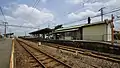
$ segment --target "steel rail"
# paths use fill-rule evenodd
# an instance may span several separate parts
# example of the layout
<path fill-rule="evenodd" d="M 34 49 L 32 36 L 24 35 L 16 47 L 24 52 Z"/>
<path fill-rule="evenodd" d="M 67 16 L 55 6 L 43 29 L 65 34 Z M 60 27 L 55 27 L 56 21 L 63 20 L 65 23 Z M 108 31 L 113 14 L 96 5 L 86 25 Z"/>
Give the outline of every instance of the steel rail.
<path fill-rule="evenodd" d="M 98 66 L 89 64 L 84 62 L 81 62 L 87 64 L 92 67 L 96 68 L 100 68 Z"/>
<path fill-rule="evenodd" d="M 56 61 L 60 63 L 68 68 L 72 68 L 70 65 L 66 64 L 63 62 L 52 56 L 40 50 L 39 49 L 32 46 L 28 44 L 27 43 L 20 40 L 19 41 L 32 48 L 33 48 L 38 51 L 51 58 Z M 18 40 L 18 39 L 17 38 L 17 40 Z"/>
<path fill-rule="evenodd" d="M 43 68 L 48 68 L 45 66 L 43 66 L 45 65 L 41 63 L 30 51 L 24 46 L 19 42 L 20 41 L 16 39 L 19 44 L 32 56 L 40 65 L 42 65 Z"/>
<path fill-rule="evenodd" d="M 120 63 L 120 58 L 117 58 L 117 57 L 112 57 L 108 55 L 105 55 L 105 54 L 99 54 L 99 53 L 93 51 L 87 50 L 87 51 L 84 50 L 82 49 L 82 50 L 77 48 L 69 47 L 68 46 L 57 45 L 57 46 L 54 46 L 55 44 L 54 45 L 48 45 L 48 46 L 55 47 L 55 48 L 58 48 L 58 46 L 59 46 L 59 49 L 70 51 L 72 52 L 78 51 L 78 53 L 94 57 L 96 58 L 104 59 L 109 61 L 117 62 L 117 63 Z M 90 54 L 84 52 L 90 52 Z M 98 55 L 100 55 L 99 57 Z M 47 45 L 47 44 L 46 44 Z"/>

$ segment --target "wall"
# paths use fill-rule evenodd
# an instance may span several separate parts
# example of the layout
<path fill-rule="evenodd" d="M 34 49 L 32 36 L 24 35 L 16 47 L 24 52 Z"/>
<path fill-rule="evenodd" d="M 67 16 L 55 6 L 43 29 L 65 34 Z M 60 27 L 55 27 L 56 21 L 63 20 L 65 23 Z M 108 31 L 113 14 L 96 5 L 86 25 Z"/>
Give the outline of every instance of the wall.
<path fill-rule="evenodd" d="M 66 35 L 65 40 L 72 40 L 72 37 L 68 36 L 67 37 Z"/>
<path fill-rule="evenodd" d="M 108 24 L 107 29 L 107 35 L 108 33 L 107 37 L 107 41 L 111 41 L 111 26 L 112 25 Z"/>
<path fill-rule="evenodd" d="M 65 32 L 65 40 L 81 40 L 81 34 L 80 30 L 75 30 L 77 31 Z"/>
<path fill-rule="evenodd" d="M 107 34 L 106 29 L 106 24 L 99 24 L 101 25 L 97 25 L 91 26 L 83 27 L 83 40 L 94 40 L 98 41 L 96 40 L 101 41 L 106 41 L 105 37 L 106 38 L 105 34 L 106 35 Z"/>
<path fill-rule="evenodd" d="M 59 36 L 59 40 L 64 40 L 65 38 L 65 33 L 63 32 L 64 33 L 59 33 L 60 35 Z"/>
<path fill-rule="evenodd" d="M 72 32 L 65 32 L 65 40 L 72 40 L 72 34 L 71 36 Z"/>

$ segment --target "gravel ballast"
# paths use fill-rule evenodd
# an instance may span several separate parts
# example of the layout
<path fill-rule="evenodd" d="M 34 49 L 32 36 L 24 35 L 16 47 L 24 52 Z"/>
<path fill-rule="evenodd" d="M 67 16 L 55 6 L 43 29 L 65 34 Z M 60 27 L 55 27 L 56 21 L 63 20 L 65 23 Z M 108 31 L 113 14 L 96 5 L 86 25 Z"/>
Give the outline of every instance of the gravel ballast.
<path fill-rule="evenodd" d="M 117 63 L 109 61 L 103 59 L 95 58 L 93 57 L 80 54 L 75 55 L 77 54 L 72 52 L 71 52 L 59 49 L 45 45 L 39 45 L 39 47 L 37 43 L 35 43 L 28 41 L 24 41 L 31 45 L 38 48 L 43 51 L 53 56 L 66 63 L 70 65 L 71 66 L 73 67 L 71 68 L 120 68 L 120 63 Z M 23 62 L 25 62 L 26 63 L 24 59 Z M 25 58 L 24 56 L 23 59 Z"/>

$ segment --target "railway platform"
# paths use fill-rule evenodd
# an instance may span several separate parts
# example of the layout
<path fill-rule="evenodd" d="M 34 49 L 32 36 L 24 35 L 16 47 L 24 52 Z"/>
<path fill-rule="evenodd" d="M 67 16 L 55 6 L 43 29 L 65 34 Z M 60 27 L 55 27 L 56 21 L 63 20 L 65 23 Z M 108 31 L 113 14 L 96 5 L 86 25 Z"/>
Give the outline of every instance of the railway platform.
<path fill-rule="evenodd" d="M 12 39 L 0 39 L 0 68 L 9 68 L 10 64 L 10 59 L 12 48 Z"/>

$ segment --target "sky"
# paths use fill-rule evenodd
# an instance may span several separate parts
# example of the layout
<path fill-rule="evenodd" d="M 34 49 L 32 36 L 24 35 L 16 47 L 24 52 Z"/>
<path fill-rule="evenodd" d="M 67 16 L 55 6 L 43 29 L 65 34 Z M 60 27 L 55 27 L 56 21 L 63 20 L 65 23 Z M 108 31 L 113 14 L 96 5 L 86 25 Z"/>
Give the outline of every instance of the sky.
<path fill-rule="evenodd" d="M 120 9 L 120 0 L 40 0 L 38 4 L 35 7 L 33 6 L 37 0 L 1 0 L 0 2 L 0 6 L 1 6 L 5 16 L 6 20 L 9 23 L 7 24 L 14 25 L 24 26 L 35 27 L 41 29 L 48 27 L 52 28 L 57 25 L 60 24 L 66 24 L 64 27 L 73 25 L 86 24 L 87 19 L 83 21 L 79 21 L 76 20 L 80 20 L 86 18 L 90 16 L 91 17 L 100 14 L 99 8 L 106 7 L 102 10 L 105 11 L 102 13 L 106 13 L 117 9 Z M 8 26 L 7 29 L 8 34 L 10 32 L 16 33 L 14 34 L 19 35 L 25 35 L 26 32 L 27 36 L 29 32 L 34 31 L 39 29 L 24 28 L 14 27 Z M 120 17 L 120 11 L 118 11 L 110 14 L 104 15 L 104 19 L 110 19 L 112 14 L 115 16 L 115 20 L 120 18 L 119 15 Z M 120 30 L 120 21 L 118 20 L 116 21 L 114 21 L 115 26 L 115 30 Z M 99 17 L 95 17 L 97 18 L 91 18 L 92 22 L 100 21 L 102 19 Z M 4 20 L 5 21 L 3 16 L 2 15 L 0 11 L 0 22 L 1 24 Z M 2 26 L 0 26 L 0 33 L 4 33 L 4 27 Z M 76 21 L 78 22 L 72 22 L 75 21 Z M 119 18 L 117 18 L 118 16 Z"/>

